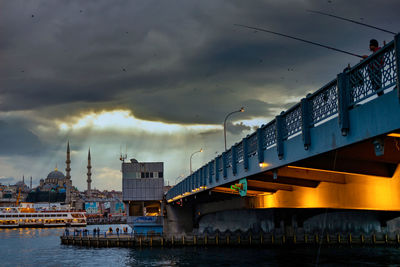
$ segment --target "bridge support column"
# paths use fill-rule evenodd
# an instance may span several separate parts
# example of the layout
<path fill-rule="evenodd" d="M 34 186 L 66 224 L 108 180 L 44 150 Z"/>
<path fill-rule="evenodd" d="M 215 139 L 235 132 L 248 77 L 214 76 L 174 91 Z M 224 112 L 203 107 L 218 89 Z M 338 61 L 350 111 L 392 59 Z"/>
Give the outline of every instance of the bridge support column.
<path fill-rule="evenodd" d="M 400 102 L 400 34 L 398 33 L 394 38 L 394 44 L 396 63 L 396 73 L 397 81 L 396 79 L 397 87 L 397 94 Z"/>
<path fill-rule="evenodd" d="M 349 113 L 349 106 L 350 84 L 350 78 L 348 73 L 344 72 L 339 74 L 337 78 L 338 96 L 338 101 L 339 121 L 339 125 L 341 129 L 341 132 L 343 136 L 347 136 L 348 133 L 350 128 Z"/>
<path fill-rule="evenodd" d="M 232 169 L 233 175 L 236 175 L 237 173 L 237 148 L 235 143 L 234 147 L 233 145 L 231 149 L 232 155 Z"/>
<path fill-rule="evenodd" d="M 205 166 L 201 167 L 199 171 L 200 175 L 200 182 L 199 187 L 205 186 L 204 185 L 204 167 Z"/>
<path fill-rule="evenodd" d="M 199 171 L 198 169 L 195 173 L 196 184 L 196 188 L 197 190 L 200 186 L 200 180 L 199 182 L 200 178 L 199 175 Z"/>
<path fill-rule="evenodd" d="M 212 161 L 208 164 L 209 178 L 209 184 L 212 184 L 213 182 L 212 170 L 214 166 L 214 162 L 216 161 Z"/>
<path fill-rule="evenodd" d="M 284 142 L 284 118 L 282 114 L 277 116 L 276 117 L 276 127 L 277 151 L 278 157 L 280 160 L 283 159 L 284 153 L 283 140 Z"/>
<path fill-rule="evenodd" d="M 164 220 L 164 231 L 167 235 L 172 234 L 180 234 L 184 232 L 189 233 L 193 231 L 194 225 L 194 210 L 192 206 L 181 207 L 177 207 L 172 205 L 167 205 L 166 207 L 168 218 Z"/>
<path fill-rule="evenodd" d="M 190 190 L 191 192 L 194 188 L 195 190 L 195 179 L 194 174 L 191 174 L 190 177 Z"/>
<path fill-rule="evenodd" d="M 218 156 L 215 160 L 215 181 L 218 182 L 219 180 L 219 158 Z"/>
<path fill-rule="evenodd" d="M 257 131 L 257 151 L 259 163 L 263 163 L 264 161 L 264 151 L 263 146 L 264 136 L 264 132 L 262 128 L 258 128 Z"/>
<path fill-rule="evenodd" d="M 227 157 L 226 152 L 223 152 L 222 157 L 223 171 L 223 175 L 224 179 L 227 178 Z"/>
<path fill-rule="evenodd" d="M 302 137 L 305 151 L 306 150 L 308 150 L 311 144 L 310 127 L 311 112 L 310 111 L 309 99 L 307 98 L 303 98 L 301 101 L 302 121 Z"/>
<path fill-rule="evenodd" d="M 202 166 L 203 174 L 203 186 L 206 186 L 207 184 L 207 166 L 206 164 L 203 168 Z"/>
<path fill-rule="evenodd" d="M 249 164 L 248 147 L 248 141 L 246 137 L 245 138 L 244 137 L 242 141 L 243 147 L 243 161 L 244 169 L 247 170 L 249 169 Z"/>

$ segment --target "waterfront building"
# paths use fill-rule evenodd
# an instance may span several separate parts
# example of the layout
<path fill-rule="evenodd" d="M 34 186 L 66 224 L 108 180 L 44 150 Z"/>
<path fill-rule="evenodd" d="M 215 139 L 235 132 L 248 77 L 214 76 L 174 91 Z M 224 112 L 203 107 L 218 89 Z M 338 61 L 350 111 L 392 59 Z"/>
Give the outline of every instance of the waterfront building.
<path fill-rule="evenodd" d="M 127 208 L 127 221 L 136 233 L 142 234 L 155 233 L 161 234 L 163 229 L 162 209 L 162 205 L 164 181 L 164 177 L 163 162 L 139 162 L 135 159 L 131 159 L 130 162 L 122 162 L 122 186 L 123 200 Z"/>

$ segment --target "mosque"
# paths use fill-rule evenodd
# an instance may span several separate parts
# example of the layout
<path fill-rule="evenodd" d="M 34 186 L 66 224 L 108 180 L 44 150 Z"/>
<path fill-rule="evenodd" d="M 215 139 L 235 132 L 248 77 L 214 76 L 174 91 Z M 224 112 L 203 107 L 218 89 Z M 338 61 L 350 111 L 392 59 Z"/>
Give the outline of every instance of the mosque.
<path fill-rule="evenodd" d="M 67 145 L 66 162 L 66 174 L 63 173 L 56 168 L 48 174 L 46 179 L 41 179 L 40 184 L 35 191 L 30 193 L 28 196 L 31 202 L 41 202 L 45 201 L 56 202 L 63 202 L 69 204 L 73 207 L 75 207 L 80 198 L 80 193 L 77 188 L 72 186 L 72 182 L 70 173 L 71 171 L 70 147 L 68 141 Z M 89 197 L 91 196 L 91 161 L 90 148 L 88 153 L 87 178 L 87 185 L 86 196 Z"/>
<path fill-rule="evenodd" d="M 64 174 L 60 172 L 56 167 L 55 170 L 49 173 L 46 179 L 42 179 L 41 178 L 39 188 L 40 186 L 41 191 L 48 191 L 56 189 L 63 190 L 63 192 L 66 192 L 66 185 L 68 181 L 67 180 Z"/>

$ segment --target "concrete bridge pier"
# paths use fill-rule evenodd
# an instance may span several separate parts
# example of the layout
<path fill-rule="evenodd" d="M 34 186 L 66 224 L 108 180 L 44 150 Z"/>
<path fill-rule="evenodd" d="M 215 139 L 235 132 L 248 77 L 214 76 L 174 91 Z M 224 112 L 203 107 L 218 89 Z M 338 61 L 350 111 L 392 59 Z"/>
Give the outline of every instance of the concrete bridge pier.
<path fill-rule="evenodd" d="M 174 235 L 193 232 L 194 228 L 194 211 L 193 206 L 180 206 L 166 205 L 166 219 L 164 219 L 164 233 L 167 235 Z"/>

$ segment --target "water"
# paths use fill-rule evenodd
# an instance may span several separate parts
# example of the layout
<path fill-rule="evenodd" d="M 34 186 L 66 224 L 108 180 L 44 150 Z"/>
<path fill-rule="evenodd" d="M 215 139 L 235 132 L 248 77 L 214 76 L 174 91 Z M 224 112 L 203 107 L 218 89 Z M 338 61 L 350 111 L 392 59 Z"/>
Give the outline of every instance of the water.
<path fill-rule="evenodd" d="M 131 248 L 91 248 L 61 245 L 59 237 L 63 232 L 64 228 L 39 228 L 33 229 L 22 228 L 18 229 L 0 229 L 0 266 L 110 266 L 114 267 L 123 266 L 254 266 L 315 266 L 318 258 L 318 266 L 335 266 L 339 265 L 358 266 L 386 266 L 390 265 L 395 266 L 400 265 L 400 249 L 394 248 L 322 248 L 318 256 L 318 248 L 267 249 L 263 248 L 226 248 L 210 247 L 206 248 L 198 247 L 172 248 L 145 248 L 141 249 Z M 125 225 L 113 225 L 114 230 L 118 226 L 121 230 Z M 102 225 L 100 229 L 104 231 L 110 226 Z M 87 229 L 92 230 L 95 226 L 88 226 Z"/>

